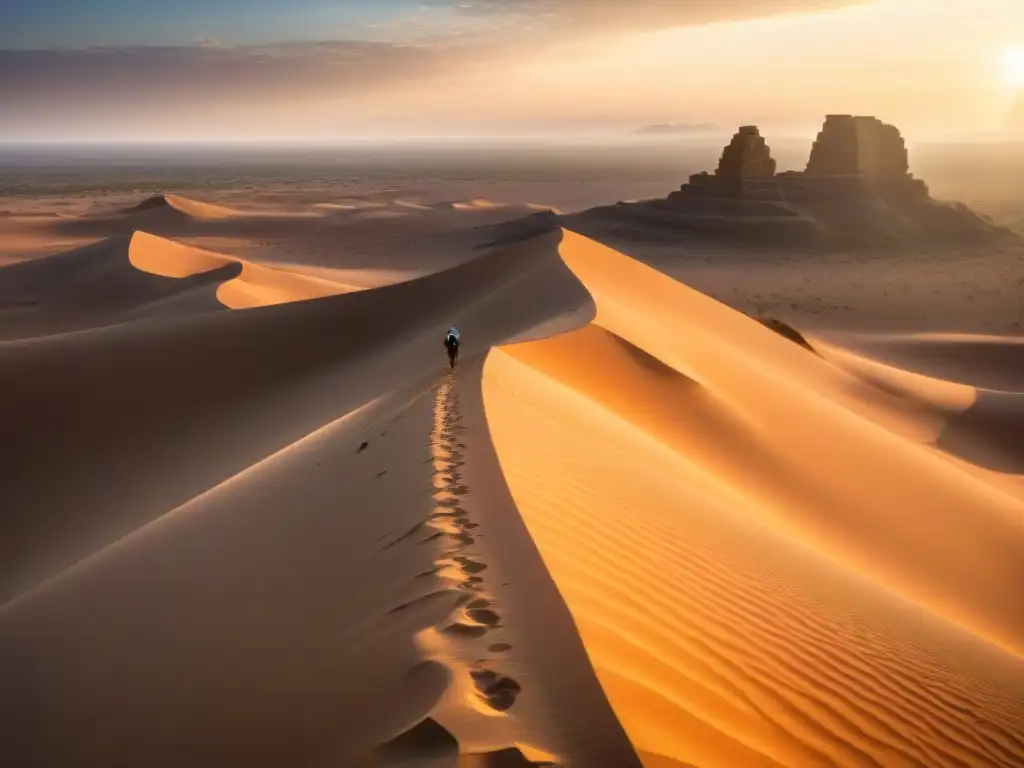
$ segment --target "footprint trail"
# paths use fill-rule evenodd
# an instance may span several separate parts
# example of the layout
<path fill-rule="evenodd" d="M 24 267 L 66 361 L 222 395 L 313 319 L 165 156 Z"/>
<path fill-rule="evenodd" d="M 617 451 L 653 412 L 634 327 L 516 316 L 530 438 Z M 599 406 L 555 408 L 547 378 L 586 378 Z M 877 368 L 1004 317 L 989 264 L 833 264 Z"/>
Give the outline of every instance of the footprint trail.
<path fill-rule="evenodd" d="M 479 765 L 556 766 L 546 754 L 539 763 L 540 749 L 531 761 L 514 742 L 515 727 L 502 721 L 513 714 L 523 686 L 503 668 L 500 660 L 514 648 L 501 633 L 504 626 L 500 602 L 488 588 L 488 562 L 477 542 L 486 535 L 486 528 L 472 518 L 471 490 L 463 474 L 467 449 L 455 375 L 449 372 L 437 388 L 430 444 L 433 465 L 434 507 L 427 520 L 416 523 L 387 542 L 382 552 L 400 545 L 439 547 L 433 570 L 421 574 L 416 578 L 437 578 L 446 587 L 400 606 L 390 613 L 399 614 L 413 606 L 451 597 L 453 591 L 460 593 L 453 610 L 437 624 L 421 632 L 418 640 L 426 655 L 446 664 L 452 676 L 446 695 L 412 727 L 380 747 L 379 756 L 386 759 L 422 749 L 421 756 L 442 754 L 485 761 Z M 505 747 L 463 751 L 462 732 L 491 735 L 485 740 Z"/>
<path fill-rule="evenodd" d="M 502 616 L 486 593 L 486 580 L 483 574 L 489 566 L 473 548 L 476 541 L 474 532 L 479 528 L 463 504 L 470 491 L 463 478 L 466 445 L 458 437 L 463 431 L 459 395 L 452 378 L 448 377 L 439 387 L 435 408 L 435 422 L 431 441 L 434 455 L 434 474 L 438 489 L 435 494 L 437 507 L 428 524 L 443 532 L 451 543 L 444 557 L 437 562 L 442 574 L 455 581 L 459 588 L 480 596 L 465 604 L 454 616 L 454 621 L 441 631 L 465 639 L 483 638 L 502 626 Z M 469 670 L 481 702 L 496 711 L 506 711 L 512 707 L 521 688 L 515 680 L 483 665 L 483 659 Z M 492 653 L 504 653 L 512 648 L 506 643 L 491 643 Z"/>

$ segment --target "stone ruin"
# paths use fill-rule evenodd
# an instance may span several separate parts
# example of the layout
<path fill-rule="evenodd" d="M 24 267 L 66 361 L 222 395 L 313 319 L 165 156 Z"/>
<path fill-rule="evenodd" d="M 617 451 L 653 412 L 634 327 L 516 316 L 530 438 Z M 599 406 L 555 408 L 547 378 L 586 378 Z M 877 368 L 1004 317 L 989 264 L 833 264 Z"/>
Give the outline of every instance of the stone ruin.
<path fill-rule="evenodd" d="M 770 149 L 756 126 L 742 126 L 724 149 L 717 168 L 713 175 L 706 172 L 690 176 L 690 186 L 697 187 L 698 194 L 706 194 L 739 197 L 745 192 L 746 182 L 757 179 L 770 179 L 776 175 L 776 161 L 771 157 Z M 687 186 L 683 186 L 682 191 L 687 191 Z"/>
<path fill-rule="evenodd" d="M 744 179 L 768 178 L 774 176 L 776 169 L 776 161 L 771 158 L 770 149 L 756 126 L 742 126 L 724 150 L 714 175 L 727 185 L 741 189 Z"/>
<path fill-rule="evenodd" d="M 908 156 L 904 140 L 896 127 L 882 122 L 878 118 L 844 115 L 828 115 L 813 145 L 805 173 L 816 176 L 854 175 L 877 181 L 906 177 L 909 172 Z"/>
<path fill-rule="evenodd" d="M 714 174 L 702 173 L 691 176 L 689 183 L 679 190 L 684 195 L 767 198 L 786 196 L 785 192 L 795 192 L 800 197 L 797 181 L 815 179 L 846 179 L 862 186 L 909 185 L 921 188 L 910 176 L 907 149 L 898 129 L 875 118 L 846 115 L 828 115 L 812 147 L 806 169 L 802 172 L 786 172 L 776 175 L 776 162 L 771 156 L 770 149 L 756 126 L 742 126 L 724 149 Z"/>
<path fill-rule="evenodd" d="M 874 117 L 845 115 L 827 115 L 823 126 L 812 146 L 804 172 L 786 172 L 776 175 L 775 180 L 783 197 L 791 203 L 819 208 L 830 205 L 848 205 L 853 201 L 881 200 L 901 207 L 907 204 L 931 201 L 925 184 L 910 174 L 907 148 L 898 128 Z"/>
<path fill-rule="evenodd" d="M 659 205 L 693 219 L 689 225 L 711 230 L 724 227 L 735 233 L 740 227 L 768 226 L 778 230 L 783 223 L 801 239 L 813 229 L 816 237 L 826 232 L 853 239 L 878 240 L 913 238 L 926 234 L 971 239 L 990 237 L 995 229 L 963 206 L 951 206 L 933 201 L 924 183 L 910 175 L 907 148 L 898 129 L 871 116 L 828 115 L 813 145 L 805 170 L 778 173 L 768 145 L 755 126 L 742 126 L 723 151 L 716 171 L 692 175 L 688 182 Z"/>

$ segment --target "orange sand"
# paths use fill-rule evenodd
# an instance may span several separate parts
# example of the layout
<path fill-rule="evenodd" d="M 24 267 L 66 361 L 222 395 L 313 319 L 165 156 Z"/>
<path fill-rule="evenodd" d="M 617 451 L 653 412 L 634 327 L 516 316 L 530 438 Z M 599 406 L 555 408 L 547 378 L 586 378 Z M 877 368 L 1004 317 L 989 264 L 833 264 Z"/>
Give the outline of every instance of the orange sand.
<path fill-rule="evenodd" d="M 289 209 L 245 210 L 166 195 L 110 213 L 0 220 L 0 284 L 0 422 L 11 447 L 0 495 L 0 766 L 564 766 L 570 768 L 805 766 L 1018 766 L 1024 764 L 1024 346 L 1003 337 L 808 333 L 811 351 L 632 258 L 570 231 L 522 232 L 504 223 L 525 211 L 482 200 L 437 206 L 352 200 Z M 440 337 L 454 321 L 465 336 L 457 371 L 448 371 Z"/>

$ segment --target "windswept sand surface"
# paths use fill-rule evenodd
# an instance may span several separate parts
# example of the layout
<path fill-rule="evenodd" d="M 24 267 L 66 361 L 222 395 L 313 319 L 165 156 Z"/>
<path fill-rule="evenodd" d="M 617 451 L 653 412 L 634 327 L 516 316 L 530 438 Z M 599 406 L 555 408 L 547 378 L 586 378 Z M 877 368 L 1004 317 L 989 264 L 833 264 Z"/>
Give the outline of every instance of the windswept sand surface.
<path fill-rule="evenodd" d="M 803 329 L 810 349 L 619 251 L 571 231 L 549 228 L 538 210 L 477 199 L 438 204 L 383 197 L 248 206 L 161 195 L 138 204 L 63 216 L 11 215 L 1 221 L 0 312 L 0 420 L 9 446 L 0 496 L 0 766 L 329 766 L 654 768 L 1023 766 L 1024 737 L 1024 345 L 1003 335 Z M 464 331 L 459 367 L 448 370 L 440 338 L 453 321 Z"/>

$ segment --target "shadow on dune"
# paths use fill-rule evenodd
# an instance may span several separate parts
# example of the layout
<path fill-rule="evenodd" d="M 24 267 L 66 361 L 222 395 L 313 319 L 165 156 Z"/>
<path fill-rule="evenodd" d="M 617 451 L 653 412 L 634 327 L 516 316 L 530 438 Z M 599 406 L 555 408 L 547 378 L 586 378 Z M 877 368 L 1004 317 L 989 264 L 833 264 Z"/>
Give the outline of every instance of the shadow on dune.
<path fill-rule="evenodd" d="M 169 205 L 166 195 L 155 195 L 145 199 L 136 205 L 125 208 L 121 213 L 126 214 L 162 208 Z"/>
<path fill-rule="evenodd" d="M 562 718 L 566 742 L 558 751 L 572 757 L 572 763 L 600 768 L 640 768 L 641 762 L 613 711 L 592 667 L 571 614 L 547 568 L 517 508 L 501 467 L 485 413 L 482 377 L 485 355 L 458 369 L 456 376 L 464 423 L 474 436 L 471 482 L 487 541 L 500 543 L 485 549 L 491 565 L 499 572 L 515 574 L 515 589 L 501 593 L 506 614 L 515 618 L 515 645 L 517 654 L 534 679 L 545 681 L 546 708 L 553 718 Z M 589 724 L 590 731 L 577 731 L 572 724 Z"/>
<path fill-rule="evenodd" d="M 129 249 L 135 233 L 110 238 L 73 250 L 0 268 L 0 340 L 20 339 L 86 329 L 120 322 L 130 313 L 137 312 L 147 306 L 175 300 L 176 306 L 165 310 L 170 313 L 200 313 L 225 308 L 216 295 L 217 286 L 240 275 L 244 265 L 236 263 L 185 277 L 173 279 L 138 269 L 130 262 Z"/>
<path fill-rule="evenodd" d="M 56 234 L 68 237 L 87 237 L 106 238 L 129 234 L 134 231 L 141 230 L 164 237 L 185 236 L 217 236 L 221 237 L 242 236 L 252 237 L 280 235 L 284 231 L 308 228 L 316 218 L 266 214 L 250 215 L 212 204 L 171 195 L 156 195 L 129 207 L 106 214 L 63 219 L 53 228 Z"/>
<path fill-rule="evenodd" d="M 475 250 L 482 250 L 505 246 L 527 240 L 537 236 L 551 232 L 560 228 L 560 217 L 552 211 L 541 211 L 525 217 L 516 218 L 509 221 L 474 228 L 473 233 L 480 241 L 471 247 Z"/>
<path fill-rule="evenodd" d="M 442 273 L 373 290 L 275 306 L 133 323 L 0 345 L 0 379 L 5 383 L 0 412 L 7 444 L 18 447 L 6 461 L 0 501 L 6 527 L 0 542 L 0 602 L 79 559 L 405 380 L 448 366 L 440 340 L 443 330 L 457 320 L 466 335 L 463 353 L 471 355 L 585 304 L 590 296 L 558 257 L 558 234 L 522 247 L 494 253 Z M 375 343 L 366 345 L 368 328 Z"/>
<path fill-rule="evenodd" d="M 827 340 L 881 362 L 935 378 L 989 390 L 1016 392 L 1024 392 L 1024 339 L 1018 337 L 930 334 L 918 336 L 837 334 L 824 334 Z"/>
<path fill-rule="evenodd" d="M 941 420 L 942 427 L 934 442 L 935 446 L 951 455 L 988 470 L 1011 474 L 1024 474 L 1024 392 L 987 388 L 983 384 L 1013 386 L 1020 382 L 1023 346 L 1017 340 L 982 337 L 896 336 L 863 337 L 828 334 L 816 342 L 823 357 L 872 387 L 913 405 L 920 412 Z"/>
<path fill-rule="evenodd" d="M 0 609 L 0 762 L 21 765 L 377 765 L 356 752 L 432 708 L 449 683 L 444 665 L 418 657 L 410 639 L 451 609 L 416 600 L 436 551 L 400 534 L 434 509 L 429 448 L 421 442 L 430 414 L 428 394 L 445 365 L 440 332 L 454 314 L 463 328 L 468 354 L 457 371 L 472 447 L 473 487 L 480 489 L 495 561 L 520 582 L 507 603 L 515 622 L 530 622 L 515 640 L 517 655 L 536 667 L 552 719 L 581 766 L 640 766 L 601 692 L 567 610 L 511 504 L 483 420 L 479 357 L 510 336 L 529 336 L 572 309 L 585 324 L 590 297 L 557 256 L 557 236 L 523 251 L 494 254 L 450 273 L 362 294 L 46 339 L 0 350 L 0 375 L 18 385 L 0 412 L 26 451 L 15 459 L 16 484 L 0 489 L 6 524 L 0 566 L 5 593 L 26 575 L 25 565 L 50 572 L 131 530 L 135 534 Z M 472 755 L 451 754 L 457 744 L 436 731 L 412 739 L 410 758 L 439 748 L 447 766 L 529 766 L 517 748 Z M 251 463 L 326 424 L 315 436 L 253 468 Z M 368 323 L 384 349 L 376 357 L 364 351 Z M 42 391 L 32 387 L 32 371 L 45 362 Z M 56 534 L 71 535 L 54 553 Z"/>
<path fill-rule="evenodd" d="M 987 469 L 1002 473 L 1024 474 L 1024 394 L 979 390 L 975 403 L 964 412 L 950 416 L 936 441 L 937 446 L 948 453 Z"/>
<path fill-rule="evenodd" d="M 401 385 L 362 411 L 328 425 L 313 438 L 198 498 L 44 588 L 0 609 L 0 762 L 10 766 L 189 766 L 378 765 L 348 754 L 366 750 L 435 702 L 448 684 L 442 665 L 424 661 L 413 644 L 413 633 L 444 616 L 444 606 L 383 616 L 399 597 L 416 595 L 423 581 L 415 575 L 432 566 L 432 547 L 409 546 L 398 555 L 380 552 L 380 540 L 397 524 L 430 514 L 431 466 L 421 460 L 431 420 L 431 375 Z M 396 480 L 373 479 L 379 467 L 397 459 Z M 356 445 L 368 437 L 370 448 L 357 454 Z"/>

